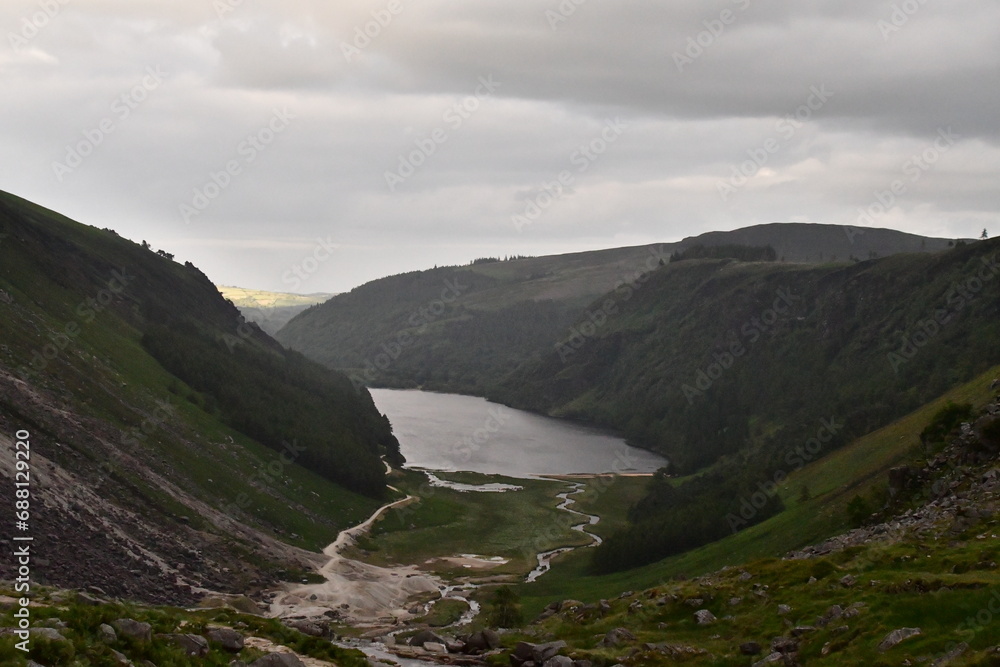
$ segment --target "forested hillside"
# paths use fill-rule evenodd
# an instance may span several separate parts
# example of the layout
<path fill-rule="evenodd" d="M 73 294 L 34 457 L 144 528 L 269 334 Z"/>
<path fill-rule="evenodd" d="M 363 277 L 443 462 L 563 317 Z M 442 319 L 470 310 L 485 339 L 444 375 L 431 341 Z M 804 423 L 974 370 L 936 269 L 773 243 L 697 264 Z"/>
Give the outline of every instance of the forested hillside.
<path fill-rule="evenodd" d="M 83 225 L 10 195 L 0 195 L 0 436 L 26 430 L 35 439 L 32 454 L 40 479 L 36 497 L 51 509 L 39 514 L 39 545 L 52 565 L 38 569 L 40 580 L 81 587 L 93 584 L 148 600 L 178 594 L 175 581 L 210 582 L 219 590 L 261 583 L 298 558 L 275 538 L 314 548 L 325 546 L 337 529 L 363 518 L 387 494 L 382 456 L 399 463 L 399 449 L 387 420 L 377 412 L 367 390 L 354 388 L 346 377 L 286 350 L 239 314 L 199 269 L 107 231 Z M 92 561 L 87 572 L 73 565 L 83 549 Z M 160 567 L 140 553 L 156 554 L 171 566 Z M 225 581 L 222 572 L 236 563 L 240 568 Z M 187 563 L 183 572 L 173 570 L 173 563 Z"/>
<path fill-rule="evenodd" d="M 636 526 L 629 539 L 610 540 L 598 553 L 605 567 L 633 565 L 643 552 L 646 561 L 719 537 L 730 529 L 723 517 L 740 509 L 740 500 L 752 495 L 760 481 L 825 453 L 896 418 L 1000 361 L 1000 266 L 996 264 L 997 241 L 967 244 L 937 255 L 902 255 L 854 264 L 813 266 L 710 260 L 676 261 L 652 273 L 642 288 L 610 310 L 606 300 L 596 300 L 563 340 L 539 362 L 524 365 L 494 389 L 489 398 L 522 408 L 594 422 L 621 430 L 631 441 L 664 453 L 671 460 L 670 472 L 685 474 L 716 464 L 709 472 L 679 486 L 662 477 L 632 513 Z M 772 500 L 752 513 L 757 522 L 780 508 Z M 818 443 L 810 453 L 787 454 L 808 443 Z"/>
<path fill-rule="evenodd" d="M 855 261 L 903 252 L 941 251 L 953 241 L 921 237 L 886 229 L 856 229 L 834 225 L 785 223 L 754 226 L 729 232 L 708 233 L 679 242 L 560 255 L 506 260 L 482 258 L 462 267 L 444 267 L 398 275 L 373 281 L 309 309 L 292 320 L 275 335 L 280 342 L 328 366 L 345 371 L 360 385 L 410 387 L 484 395 L 498 381 L 526 361 L 541 357 L 564 335 L 590 302 L 613 290 L 631 291 L 642 276 L 674 258 L 735 257 L 742 259 L 771 259 L 781 262 Z"/>

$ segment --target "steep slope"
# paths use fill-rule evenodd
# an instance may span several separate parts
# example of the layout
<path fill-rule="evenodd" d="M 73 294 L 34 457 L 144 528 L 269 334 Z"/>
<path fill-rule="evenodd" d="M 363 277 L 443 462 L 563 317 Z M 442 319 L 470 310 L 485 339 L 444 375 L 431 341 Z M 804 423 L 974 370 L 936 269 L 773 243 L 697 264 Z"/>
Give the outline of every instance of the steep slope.
<path fill-rule="evenodd" d="M 860 230 L 834 225 L 785 223 L 750 227 L 736 231 L 705 234 L 674 243 L 503 261 L 476 261 L 471 266 L 438 268 L 380 279 L 340 295 L 295 317 L 275 336 L 280 342 L 326 365 L 347 372 L 360 384 L 413 387 L 481 394 L 518 365 L 551 349 L 578 317 L 588 303 L 618 287 L 628 288 L 675 253 L 696 245 L 775 246 L 780 260 L 809 262 L 860 259 L 909 251 L 938 251 L 948 248 L 949 240 L 919 237 L 890 230 L 870 229 Z"/>
<path fill-rule="evenodd" d="M 35 580 L 69 586 L 98 585 L 111 594 L 156 601 L 189 600 L 201 587 L 232 591 L 250 590 L 312 564 L 313 555 L 281 541 L 313 550 L 326 544 L 339 529 L 368 514 L 386 493 L 382 455 L 399 462 L 398 444 L 365 390 L 358 393 L 346 378 L 286 351 L 254 325 L 245 324 L 239 313 L 193 265 L 181 265 L 108 231 L 87 227 L 8 194 L 0 193 L 0 432 L 6 444 L 24 430 L 31 435 L 34 549 L 40 554 Z M 13 498 L 12 466 L 2 466 L 0 494 Z M 0 577 L 9 578 L 10 559 L 1 565 Z"/>
<path fill-rule="evenodd" d="M 905 255 L 854 264 L 821 266 L 741 263 L 725 260 L 696 260 L 671 263 L 655 272 L 625 301 L 596 301 L 564 341 L 538 362 L 526 364 L 505 380 L 489 397 L 523 408 L 591 421 L 624 431 L 630 439 L 668 455 L 672 472 L 687 473 L 713 466 L 682 484 L 662 476 L 632 513 L 635 528 L 597 551 L 604 568 L 624 567 L 650 561 L 722 537 L 732 528 L 724 517 L 739 514 L 741 500 L 754 495 L 761 479 L 769 479 L 809 453 L 788 457 L 790 448 L 816 443 L 824 453 L 891 421 L 1000 361 L 1000 265 L 996 264 L 997 242 L 979 242 L 934 255 Z M 776 496 L 770 495 L 753 512 L 752 521 L 761 521 L 782 508 Z"/>

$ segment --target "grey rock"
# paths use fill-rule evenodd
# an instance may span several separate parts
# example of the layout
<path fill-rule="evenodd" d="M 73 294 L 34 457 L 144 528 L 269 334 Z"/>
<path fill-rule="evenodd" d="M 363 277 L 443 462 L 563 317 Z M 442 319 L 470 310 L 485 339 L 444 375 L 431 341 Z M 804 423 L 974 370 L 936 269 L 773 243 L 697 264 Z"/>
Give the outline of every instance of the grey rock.
<path fill-rule="evenodd" d="M 714 623 L 717 619 L 710 611 L 703 609 L 700 610 L 696 611 L 694 615 L 699 626 L 700 625 L 708 625 Z"/>
<path fill-rule="evenodd" d="M 133 663 L 129 660 L 127 656 L 117 651 L 112 649 L 111 652 L 116 664 L 123 666 L 132 666 Z"/>
<path fill-rule="evenodd" d="M 789 605 L 783 604 L 779 604 L 777 610 L 778 615 L 786 615 L 790 613 L 792 609 Z"/>
<path fill-rule="evenodd" d="M 323 637 L 326 633 L 323 627 L 314 622 L 306 620 L 299 620 L 286 624 L 290 627 L 309 636 L 318 637 Z"/>
<path fill-rule="evenodd" d="M 101 624 L 98 631 L 99 639 L 106 644 L 114 644 L 117 640 L 117 635 L 113 627 L 107 624 Z"/>
<path fill-rule="evenodd" d="M 428 641 L 422 644 L 422 648 L 426 651 L 433 653 L 448 653 L 448 648 L 444 643 Z"/>
<path fill-rule="evenodd" d="M 425 643 L 430 642 L 437 643 L 442 645 L 446 645 L 446 640 L 442 637 L 428 630 L 422 630 L 411 638 L 409 641 L 410 646 L 424 646 Z"/>
<path fill-rule="evenodd" d="M 574 661 L 569 657 L 557 655 L 547 660 L 543 665 L 543 667 L 574 667 Z"/>
<path fill-rule="evenodd" d="M 51 641 L 67 641 L 65 637 L 55 628 L 39 627 L 30 628 L 30 635 L 33 637 L 39 637 Z"/>
<path fill-rule="evenodd" d="M 126 636 L 139 641 L 150 642 L 152 637 L 152 629 L 150 624 L 143 622 L 139 622 L 132 619 L 119 619 L 114 621 L 110 624 L 115 628 L 120 635 Z"/>
<path fill-rule="evenodd" d="M 881 652 L 887 651 L 905 640 L 922 634 L 920 628 L 899 628 L 888 633 L 884 639 L 878 644 L 878 650 Z"/>
<path fill-rule="evenodd" d="M 635 641 L 636 637 L 632 632 L 627 629 L 622 627 L 618 627 L 611 630 L 606 633 L 601 642 L 602 646 L 616 646 L 629 641 Z"/>
<path fill-rule="evenodd" d="M 244 636 L 240 633 L 234 630 L 227 628 L 212 628 L 207 633 L 208 639 L 221 645 L 223 649 L 233 652 L 240 652 L 244 647 Z"/>
<path fill-rule="evenodd" d="M 203 657 L 209 653 L 209 645 L 207 640 L 203 637 L 193 634 L 165 634 L 163 637 L 183 650 L 188 656 L 197 657 Z"/>
<path fill-rule="evenodd" d="M 784 654 L 777 652 L 772 652 L 772 653 L 760 660 L 754 663 L 752 667 L 763 667 L 767 665 L 780 662 L 784 662 Z"/>

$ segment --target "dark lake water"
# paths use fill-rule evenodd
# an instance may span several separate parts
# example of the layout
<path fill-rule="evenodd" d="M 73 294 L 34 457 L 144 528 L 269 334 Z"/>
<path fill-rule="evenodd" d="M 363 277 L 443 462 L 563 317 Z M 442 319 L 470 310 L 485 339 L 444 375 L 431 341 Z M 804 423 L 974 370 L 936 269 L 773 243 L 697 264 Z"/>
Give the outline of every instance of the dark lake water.
<path fill-rule="evenodd" d="M 408 466 L 445 471 L 470 471 L 514 477 L 578 473 L 635 472 L 652 472 L 665 464 L 665 460 L 656 454 L 629 446 L 620 438 L 576 423 L 541 416 L 489 402 L 482 398 L 409 390 L 371 389 L 371 394 L 379 410 L 388 416 Z"/>

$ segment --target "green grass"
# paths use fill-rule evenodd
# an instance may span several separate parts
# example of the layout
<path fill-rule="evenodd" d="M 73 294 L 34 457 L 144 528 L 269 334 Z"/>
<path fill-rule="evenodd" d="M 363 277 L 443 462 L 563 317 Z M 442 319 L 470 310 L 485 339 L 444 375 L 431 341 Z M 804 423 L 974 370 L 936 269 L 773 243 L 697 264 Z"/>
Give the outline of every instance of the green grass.
<path fill-rule="evenodd" d="M 594 660 L 595 664 L 611 664 L 646 642 L 667 642 L 700 648 L 711 654 L 694 660 L 691 664 L 746 665 L 750 660 L 737 649 L 742 642 L 755 641 L 767 649 L 773 637 L 787 636 L 792 625 L 815 627 L 801 637 L 800 662 L 810 665 L 896 665 L 939 656 L 961 641 L 969 642 L 970 652 L 950 665 L 996 664 L 985 661 L 985 649 L 1000 643 L 1000 627 L 988 606 L 995 606 L 1000 577 L 997 567 L 983 564 L 995 561 L 1000 551 L 994 541 L 976 539 L 976 532 L 996 530 L 996 519 L 961 536 L 959 541 L 938 540 L 921 543 L 879 544 L 857 547 L 820 559 L 793 561 L 762 559 L 698 580 L 668 582 L 621 600 L 612 598 L 610 613 L 562 613 L 525 632 L 523 638 L 536 640 L 552 636 L 568 641 L 572 657 Z M 876 646 L 890 631 L 903 627 L 920 627 L 923 634 L 881 654 Z M 597 639 L 614 627 L 628 627 L 637 637 L 637 641 L 612 649 L 601 647 Z M 864 603 L 857 615 L 833 621 L 824 627 L 818 621 L 834 603 L 845 609 L 856 603 Z M 634 655 L 632 664 L 655 665 L 675 664 L 651 652 Z M 719 619 L 708 627 L 697 626 L 693 614 L 696 609 L 708 609 Z M 847 573 L 858 579 L 849 589 L 838 581 Z M 779 603 L 792 607 L 786 616 L 778 615 Z M 958 564 L 968 569 L 961 574 L 949 573 Z M 747 582 L 739 578 L 744 570 L 752 576 Z M 509 645 L 523 637 L 513 636 L 505 640 Z M 754 592 L 765 585 L 763 596 Z"/>
<path fill-rule="evenodd" d="M 522 480 L 466 473 L 446 476 L 466 483 L 481 484 L 498 481 L 523 486 L 524 490 L 499 493 L 462 492 L 426 485 L 426 477 L 419 473 L 409 471 L 391 482 L 402 491 L 418 496 L 420 502 L 387 512 L 374 526 L 368 538 L 347 554 L 379 565 L 398 564 L 415 564 L 446 575 L 467 575 L 478 571 L 453 566 L 441 561 L 426 563 L 431 559 L 470 553 L 488 557 L 500 556 L 510 560 L 507 564 L 483 570 L 486 575 L 506 574 L 525 575 L 535 564 L 535 553 L 553 548 L 586 544 L 586 538 L 568 528 L 569 514 L 555 509 L 560 502 L 556 496 L 568 488 L 564 483 L 545 480 Z"/>
<path fill-rule="evenodd" d="M 204 634 L 210 626 L 235 627 L 246 636 L 260 637 L 290 648 L 300 654 L 322 660 L 334 661 L 342 667 L 366 667 L 369 663 L 360 651 L 340 648 L 323 639 L 308 636 L 284 626 L 277 620 L 248 615 L 225 609 L 195 610 L 113 603 L 91 606 L 77 603 L 72 593 L 36 587 L 32 611 L 33 628 L 55 618 L 64 622 L 68 628 L 59 631 L 68 641 L 46 641 L 32 637 L 30 644 L 31 651 L 27 656 L 15 647 L 17 639 L 9 636 L 0 638 L 0 664 L 11 667 L 24 667 L 29 657 L 51 667 L 67 665 L 115 666 L 112 649 L 124 654 L 136 664 L 143 660 L 149 660 L 161 667 L 228 666 L 235 657 L 249 664 L 264 653 L 247 647 L 238 654 L 232 654 L 211 642 L 209 654 L 200 658 L 189 657 L 167 640 L 156 636 L 161 633 L 181 633 Z M 154 637 L 151 642 L 140 642 L 122 636 L 109 646 L 100 640 L 99 628 L 102 623 L 111 624 L 122 617 L 150 623 Z M 0 612 L 0 624 L 6 627 L 15 625 L 12 609 Z"/>
<path fill-rule="evenodd" d="M 988 388 L 1000 372 L 999 366 L 954 389 L 909 415 L 791 473 L 779 492 L 786 505 L 785 511 L 763 522 L 721 540 L 647 566 L 609 575 L 595 576 L 589 572 L 589 551 L 573 552 L 558 560 L 551 571 L 533 583 L 520 585 L 518 590 L 529 618 L 553 600 L 572 598 L 590 601 L 614 596 L 624 590 L 641 590 L 670 581 L 679 576 L 694 576 L 762 558 L 779 557 L 790 551 L 822 540 L 848 528 L 846 506 L 855 495 L 866 496 L 885 489 L 887 470 L 917 455 L 920 433 L 938 410 L 949 401 L 970 403 L 981 408 L 995 393 Z M 802 484 L 810 488 L 813 498 L 801 503 L 797 497 Z"/>

